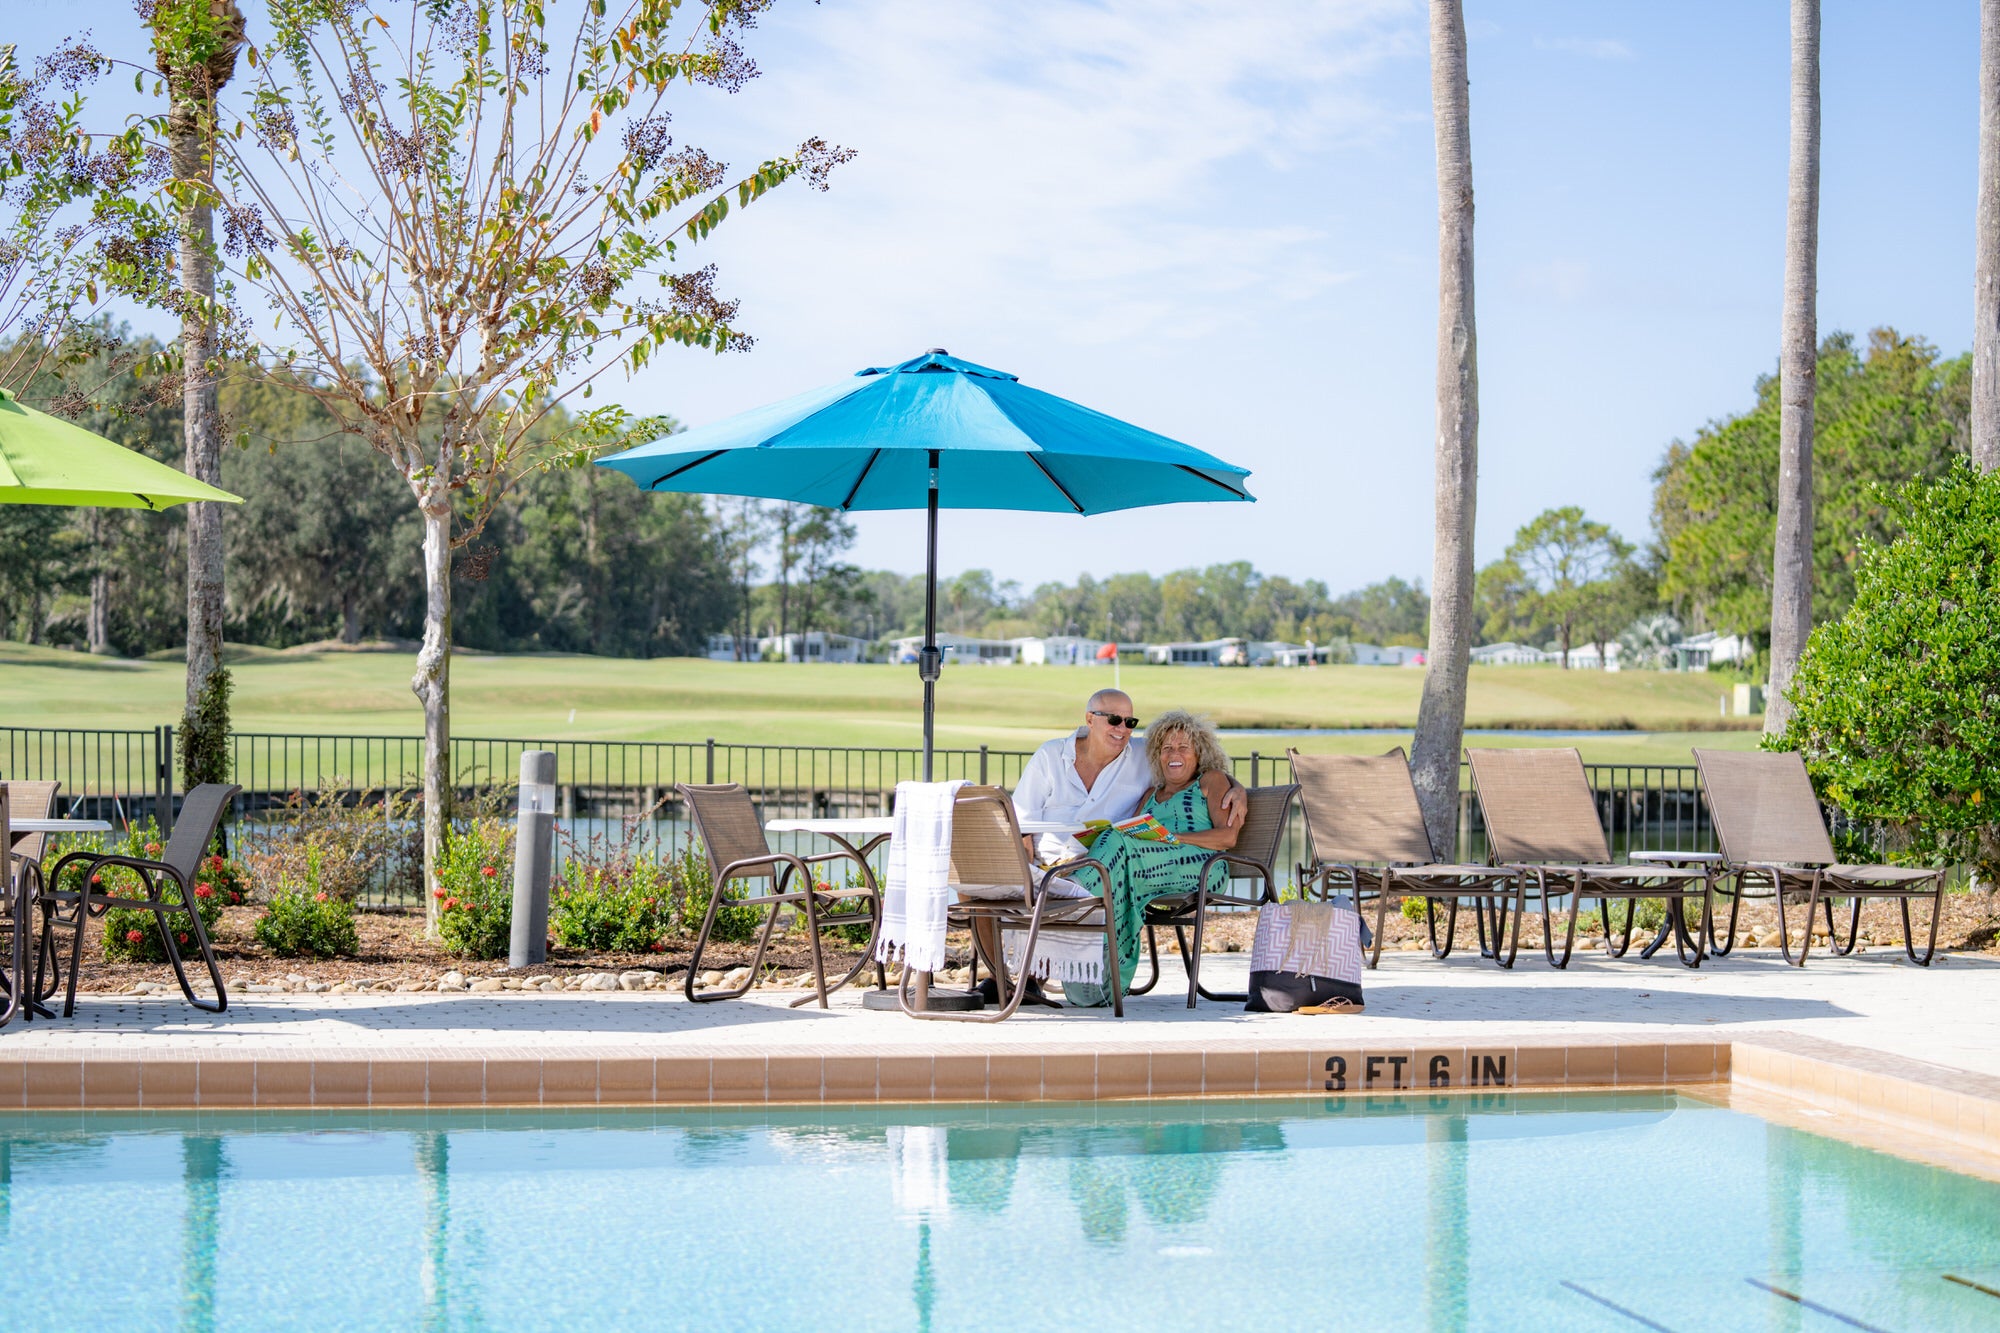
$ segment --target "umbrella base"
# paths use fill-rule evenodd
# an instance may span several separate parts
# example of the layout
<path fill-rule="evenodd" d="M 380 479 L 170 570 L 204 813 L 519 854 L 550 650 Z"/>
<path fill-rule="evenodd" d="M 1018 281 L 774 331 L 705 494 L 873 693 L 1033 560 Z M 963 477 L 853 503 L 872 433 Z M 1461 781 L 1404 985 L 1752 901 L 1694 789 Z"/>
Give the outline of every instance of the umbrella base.
<path fill-rule="evenodd" d="M 982 1010 L 984 1006 L 983 998 L 977 992 L 945 990 L 931 988 L 924 1007 L 927 1011 L 946 1012 L 966 1012 Z M 863 992 L 862 1005 L 863 1009 L 901 1012 L 897 989 L 885 990 L 868 989 Z"/>

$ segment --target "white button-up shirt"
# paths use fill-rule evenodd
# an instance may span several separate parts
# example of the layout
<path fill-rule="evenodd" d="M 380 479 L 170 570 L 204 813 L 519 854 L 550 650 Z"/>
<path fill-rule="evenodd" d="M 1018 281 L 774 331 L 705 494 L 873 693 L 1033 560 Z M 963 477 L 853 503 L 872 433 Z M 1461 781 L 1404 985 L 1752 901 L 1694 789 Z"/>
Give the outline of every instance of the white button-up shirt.
<path fill-rule="evenodd" d="M 1090 819 L 1121 820 L 1133 814 L 1153 782 L 1140 740 L 1129 742 L 1124 752 L 1098 775 L 1093 785 L 1086 789 L 1076 767 L 1077 736 L 1073 734 L 1042 744 L 1028 761 L 1011 796 L 1019 819 L 1072 822 L 1080 830 Z M 1045 865 L 1083 855 L 1086 849 L 1072 837 L 1043 833 L 1038 842 L 1038 856 Z"/>

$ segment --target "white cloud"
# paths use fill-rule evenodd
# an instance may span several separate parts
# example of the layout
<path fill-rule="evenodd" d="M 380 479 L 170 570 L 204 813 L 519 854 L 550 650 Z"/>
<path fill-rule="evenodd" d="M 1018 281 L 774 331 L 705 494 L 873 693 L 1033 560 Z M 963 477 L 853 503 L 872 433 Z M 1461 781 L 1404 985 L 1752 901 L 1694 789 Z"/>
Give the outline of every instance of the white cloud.
<path fill-rule="evenodd" d="M 1613 60 L 1628 61 L 1635 58 L 1635 53 L 1629 45 L 1621 40 L 1610 38 L 1593 38 L 1573 37 L 1545 38 L 1537 36 L 1532 43 L 1536 49 L 1561 52 L 1598 60 Z"/>
<path fill-rule="evenodd" d="M 759 332 L 837 320 L 847 338 L 897 340 L 908 325 L 1006 327 L 1085 346 L 1136 338 L 1178 339 L 1254 322 L 1258 306 L 1304 300 L 1347 278 L 1318 219 L 1300 216 L 1296 180 L 1331 147 L 1374 144 L 1409 118 L 1390 113 L 1364 86 L 1369 74 L 1391 58 L 1424 56 L 1416 10 L 1402 0 L 1371 0 L 1307 7 L 1126 0 L 995 6 L 886 1 L 801 11 L 786 20 L 778 56 L 759 56 L 768 76 L 745 95 L 767 148 L 807 130 L 861 150 L 836 176 L 834 194 L 758 205 L 759 221 L 729 224 L 712 246 L 730 283 L 729 251 L 751 231 L 757 259 L 744 313 Z"/>

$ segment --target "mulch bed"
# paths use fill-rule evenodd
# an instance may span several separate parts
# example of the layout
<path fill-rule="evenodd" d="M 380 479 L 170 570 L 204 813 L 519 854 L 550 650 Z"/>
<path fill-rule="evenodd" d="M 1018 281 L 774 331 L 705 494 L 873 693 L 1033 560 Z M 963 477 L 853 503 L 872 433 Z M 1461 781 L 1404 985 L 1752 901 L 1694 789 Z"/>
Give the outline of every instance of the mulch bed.
<path fill-rule="evenodd" d="M 241 977 L 261 982 L 296 976 L 323 983 L 394 978 L 430 983 L 454 970 L 468 979 L 509 974 L 504 960 L 482 962 L 453 957 L 424 935 L 421 916 L 365 912 L 357 915 L 361 947 L 358 957 L 332 960 L 278 958 L 254 940 L 253 926 L 260 908 L 227 908 L 214 940 L 225 980 L 235 985 Z M 547 963 L 534 966 L 535 973 L 561 977 L 642 969 L 673 975 L 685 971 L 693 940 L 686 940 L 661 953 L 617 953 L 551 948 Z M 1951 894 L 1939 935 L 1939 947 L 2000 955 L 2000 895 Z M 93 931 L 86 948 L 81 990 L 121 993 L 142 980 L 173 985 L 172 970 L 165 965 L 104 962 Z M 1863 911 L 1864 948 L 1900 954 L 1901 922 L 1895 902 L 1874 902 Z M 1205 950 L 1217 952 L 1248 951 L 1255 919 L 1245 914 L 1212 918 L 1205 932 Z M 775 938 L 765 960 L 767 967 L 792 975 L 810 968 L 810 953 L 801 932 Z M 1391 907 L 1385 931 L 1385 951 L 1422 948 L 1424 927 L 1406 920 Z M 702 968 L 724 971 L 751 960 L 753 944 L 711 944 Z M 1739 919 L 1739 938 L 1745 927 L 1761 935 L 1776 928 L 1774 910 L 1767 905 L 1745 906 Z M 832 974 L 845 973 L 859 951 L 828 942 L 825 961 Z M 1477 946 L 1469 910 L 1460 912 L 1458 948 L 1468 952 Z M 1540 916 L 1530 915 L 1524 924 L 1523 948 L 1540 949 Z M 1913 907 L 1919 949 L 1927 929 L 1928 907 Z M 970 942 L 954 933 L 951 949 L 955 959 L 964 958 Z M 1171 952 L 1171 940 L 1161 939 L 1163 956 Z M 1623 922 L 1623 909 L 1614 909 L 1613 922 Z M 1790 918 L 1796 929 L 1801 910 L 1794 908 Z M 1844 932 L 1846 913 L 1836 914 Z"/>

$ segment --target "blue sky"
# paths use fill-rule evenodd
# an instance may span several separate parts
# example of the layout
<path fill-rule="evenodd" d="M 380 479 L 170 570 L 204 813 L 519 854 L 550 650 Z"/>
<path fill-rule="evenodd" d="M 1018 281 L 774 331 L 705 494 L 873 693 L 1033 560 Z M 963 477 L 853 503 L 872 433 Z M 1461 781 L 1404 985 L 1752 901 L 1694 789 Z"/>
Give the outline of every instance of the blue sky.
<path fill-rule="evenodd" d="M 959 513 L 947 516 L 940 559 L 948 570 L 984 565 L 1022 583 L 1240 559 L 1341 590 L 1390 575 L 1429 577 L 1436 267 L 1434 172 L 1424 6 L 1405 0 L 1241 4 L 1240 0 L 1016 0 L 988 5 L 909 0 L 784 0 L 749 43 L 765 76 L 734 97 L 707 96 L 676 111 L 678 135 L 744 165 L 816 133 L 861 150 L 825 196 L 790 186 L 731 219 L 694 257 L 715 262 L 758 346 L 745 356 L 670 355 L 621 391 L 630 407 L 699 423 L 937 345 L 1251 467 L 1257 506 L 1188 506 L 1095 518 Z M 1543 507 L 1575 503 L 1637 540 L 1648 536 L 1649 474 L 1669 441 L 1750 403 L 1753 379 L 1776 363 L 1786 159 L 1787 15 L 1781 3 L 1468 3 L 1481 394 L 1480 563 Z M 1826 1 L 1824 15 L 1820 330 L 1891 324 L 1956 354 L 1969 343 L 1976 124 L 1977 6 L 1970 0 Z M 13 9 L 8 37 L 33 54 L 86 16 L 104 46 L 132 21 L 123 0 Z M 920 516 L 864 514 L 855 558 L 869 567 L 921 569 Z"/>

